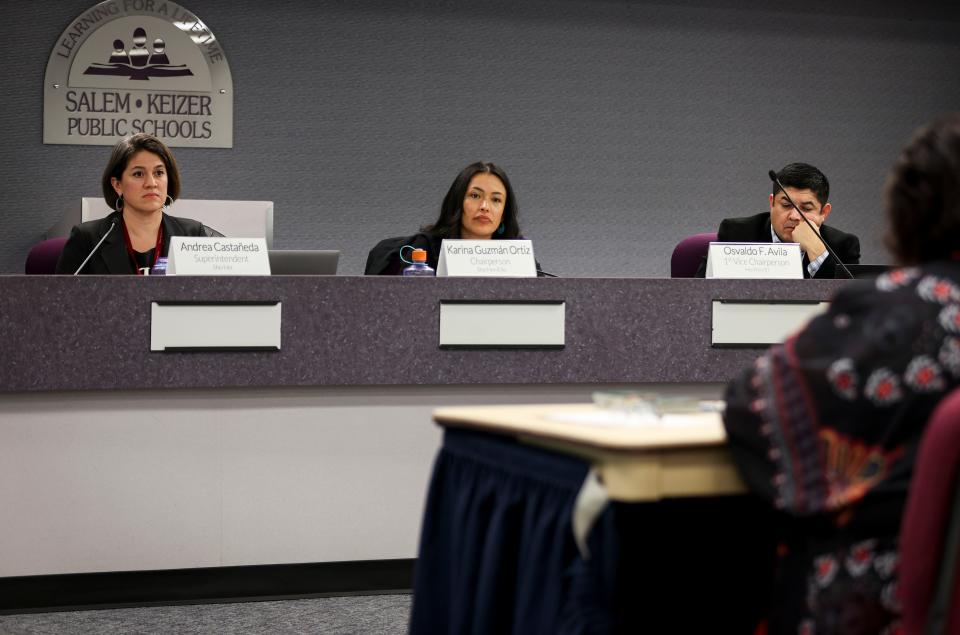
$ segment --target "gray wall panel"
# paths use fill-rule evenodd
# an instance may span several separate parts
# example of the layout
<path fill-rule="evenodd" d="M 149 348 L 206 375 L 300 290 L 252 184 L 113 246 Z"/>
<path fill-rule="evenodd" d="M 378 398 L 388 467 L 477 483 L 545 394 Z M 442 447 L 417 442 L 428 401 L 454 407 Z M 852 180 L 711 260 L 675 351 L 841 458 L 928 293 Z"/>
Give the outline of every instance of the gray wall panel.
<path fill-rule="evenodd" d="M 767 170 L 798 159 L 819 165 L 832 180 L 835 225 L 861 235 L 865 260 L 883 263 L 881 189 L 885 173 L 912 130 L 938 113 L 960 108 L 958 9 L 938 10 L 937 3 L 807 1 L 801 9 L 774 9 L 759 1 L 604 1 L 458 3 L 418 0 L 409 3 L 206 0 L 183 5 L 199 14 L 224 44 L 235 82 L 235 147 L 229 150 L 177 149 L 187 198 L 272 199 L 275 203 L 275 246 L 282 248 L 340 248 L 342 274 L 360 274 L 368 248 L 383 237 L 410 233 L 433 218 L 454 174 L 466 163 L 479 158 L 501 163 L 515 181 L 523 225 L 546 269 L 568 276 L 667 276 L 673 244 L 689 233 L 715 229 L 721 217 L 762 211 L 768 190 Z M 6 229 L 0 237 L 0 272 L 19 272 L 30 245 L 83 196 L 96 195 L 107 147 L 43 146 L 41 81 L 47 58 L 62 29 L 93 3 L 75 0 L 5 5 L 8 31 L 0 46 L 7 64 L 0 81 L 4 104 L 0 118 L 0 209 Z"/>

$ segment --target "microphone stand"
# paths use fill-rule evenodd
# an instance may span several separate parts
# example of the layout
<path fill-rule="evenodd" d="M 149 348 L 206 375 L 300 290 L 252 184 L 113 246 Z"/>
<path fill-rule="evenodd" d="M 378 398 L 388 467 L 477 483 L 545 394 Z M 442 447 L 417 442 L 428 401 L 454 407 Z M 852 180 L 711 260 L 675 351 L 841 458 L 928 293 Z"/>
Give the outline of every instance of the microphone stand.
<path fill-rule="evenodd" d="M 92 257 L 97 251 L 106 238 L 114 228 L 116 222 L 115 220 L 111 222 L 111 225 L 88 255 L 77 269 L 73 274 L 74 276 L 78 275 L 83 268 Z"/>
<path fill-rule="evenodd" d="M 816 235 L 825 248 L 829 255 L 834 258 L 839 267 L 844 271 L 849 279 L 854 279 L 853 275 L 836 254 L 834 250 L 828 244 L 814 225 L 807 217 L 805 213 L 797 206 L 780 182 L 775 172 L 771 169 L 768 173 L 771 179 L 785 196 L 794 209 L 796 209 L 804 221 Z"/>

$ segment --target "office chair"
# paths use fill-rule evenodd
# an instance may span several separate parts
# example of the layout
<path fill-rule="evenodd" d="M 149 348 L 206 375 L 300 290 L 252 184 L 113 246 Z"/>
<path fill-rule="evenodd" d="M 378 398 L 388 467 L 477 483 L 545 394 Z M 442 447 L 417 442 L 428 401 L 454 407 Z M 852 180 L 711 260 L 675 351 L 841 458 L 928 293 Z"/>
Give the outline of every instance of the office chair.
<path fill-rule="evenodd" d="M 709 243 L 717 239 L 717 232 L 709 232 L 696 234 L 686 237 L 677 244 L 672 254 L 671 261 L 671 278 L 693 278 L 703 258 L 707 252 Z"/>
<path fill-rule="evenodd" d="M 917 454 L 900 536 L 900 568 L 899 585 L 903 611 L 903 630 L 909 634 L 960 634 L 960 485 L 960 389 L 955 389 L 939 405 L 929 420 Z"/>
<path fill-rule="evenodd" d="M 51 274 L 55 274 L 56 264 L 67 240 L 66 236 L 45 240 L 34 245 L 29 252 L 25 262 L 25 273 L 29 275 Z"/>

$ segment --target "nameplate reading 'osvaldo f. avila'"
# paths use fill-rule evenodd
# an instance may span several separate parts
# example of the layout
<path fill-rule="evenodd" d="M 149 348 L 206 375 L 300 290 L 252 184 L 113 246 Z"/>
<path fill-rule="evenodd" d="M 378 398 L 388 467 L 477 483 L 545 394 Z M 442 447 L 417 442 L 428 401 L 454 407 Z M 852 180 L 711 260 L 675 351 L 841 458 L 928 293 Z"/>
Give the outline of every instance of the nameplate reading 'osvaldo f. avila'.
<path fill-rule="evenodd" d="M 531 240 L 450 240 L 446 239 L 442 241 L 436 276 L 487 277 L 536 277 L 537 273 Z"/>
<path fill-rule="evenodd" d="M 713 242 L 709 245 L 706 278 L 792 279 L 803 279 L 801 251 L 798 243 L 749 243 Z"/>
<path fill-rule="evenodd" d="M 171 237 L 168 258 L 167 275 L 270 275 L 268 253 L 265 240 L 261 238 L 189 237 Z"/>

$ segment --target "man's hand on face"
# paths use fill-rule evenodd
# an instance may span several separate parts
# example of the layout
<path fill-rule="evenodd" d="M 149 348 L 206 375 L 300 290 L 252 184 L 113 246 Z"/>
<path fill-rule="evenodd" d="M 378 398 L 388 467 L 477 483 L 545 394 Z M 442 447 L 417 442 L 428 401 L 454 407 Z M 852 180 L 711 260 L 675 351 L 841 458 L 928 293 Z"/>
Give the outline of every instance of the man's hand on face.
<path fill-rule="evenodd" d="M 770 195 L 769 200 L 772 229 L 781 240 L 798 243 L 811 262 L 821 256 L 826 251 L 818 237 L 819 228 L 832 212 L 831 203 L 823 203 L 822 207 L 814 192 L 809 189 L 799 189 L 787 186 L 778 196 Z M 800 212 L 790 202 L 790 198 L 795 202 L 817 229 L 812 229 L 804 222 Z"/>
<path fill-rule="evenodd" d="M 808 217 L 816 231 L 802 221 L 793 229 L 792 236 L 793 241 L 799 243 L 803 252 L 807 255 L 809 261 L 814 261 L 826 251 L 821 240 L 819 238 L 819 226 L 816 221 L 815 214 L 809 214 Z"/>

